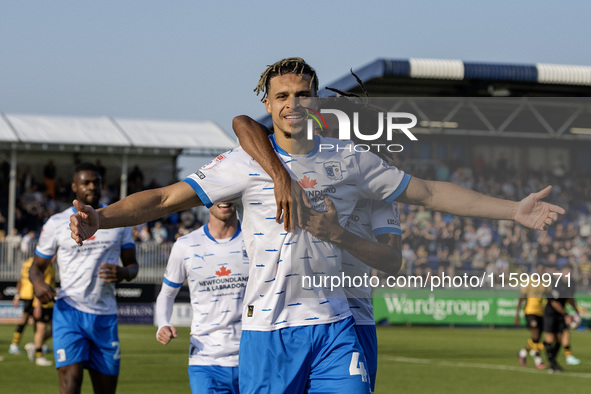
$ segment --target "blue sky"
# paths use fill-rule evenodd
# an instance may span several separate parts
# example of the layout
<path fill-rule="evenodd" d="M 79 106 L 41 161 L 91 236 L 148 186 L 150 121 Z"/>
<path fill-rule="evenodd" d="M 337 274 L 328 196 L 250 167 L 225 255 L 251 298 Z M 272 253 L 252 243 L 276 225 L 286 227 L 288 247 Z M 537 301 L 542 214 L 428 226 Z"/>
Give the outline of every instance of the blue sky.
<path fill-rule="evenodd" d="M 244 113 L 258 118 L 264 114 L 264 107 L 252 91 L 266 66 L 284 57 L 301 56 L 316 68 L 322 85 L 378 58 L 438 58 L 493 62 L 591 65 L 591 54 L 586 45 L 591 34 L 591 2 L 566 0 L 560 3 L 543 0 L 535 2 L 499 0 L 491 1 L 353 1 L 303 0 L 295 2 L 174 1 L 132 0 L 71 1 L 57 0 L 1 0 L 0 17 L 0 112 L 9 113 L 84 116 L 109 116 L 131 118 L 187 120 L 213 120 L 229 132 L 232 116 Z"/>

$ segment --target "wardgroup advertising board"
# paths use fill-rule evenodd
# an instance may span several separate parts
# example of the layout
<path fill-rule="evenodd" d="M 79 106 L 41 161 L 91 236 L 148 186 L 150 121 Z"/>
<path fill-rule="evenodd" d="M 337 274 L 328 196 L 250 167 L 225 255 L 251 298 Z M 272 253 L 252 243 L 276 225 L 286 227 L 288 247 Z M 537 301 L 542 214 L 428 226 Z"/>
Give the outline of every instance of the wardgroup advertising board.
<path fill-rule="evenodd" d="M 471 291 L 453 290 L 442 292 L 432 293 L 428 291 L 413 289 L 375 289 L 373 300 L 374 314 L 376 322 L 387 322 L 393 324 L 445 324 L 513 326 L 519 291 Z M 591 300 L 580 297 L 577 304 L 587 311 L 591 308 Z"/>

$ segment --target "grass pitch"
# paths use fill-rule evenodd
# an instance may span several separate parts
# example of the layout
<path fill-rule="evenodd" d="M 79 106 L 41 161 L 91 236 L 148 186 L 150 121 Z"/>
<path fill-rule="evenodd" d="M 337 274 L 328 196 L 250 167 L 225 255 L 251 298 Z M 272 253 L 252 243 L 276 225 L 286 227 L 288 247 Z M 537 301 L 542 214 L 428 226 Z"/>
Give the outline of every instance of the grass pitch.
<path fill-rule="evenodd" d="M 457 328 L 437 327 L 378 327 L 379 351 L 379 367 L 376 393 L 483 393 L 518 392 L 555 393 L 565 389 L 571 392 L 588 392 L 591 384 L 591 331 L 576 331 L 572 333 L 572 347 L 576 356 L 583 361 L 580 366 L 566 366 L 562 350 L 559 360 L 566 371 L 552 375 L 545 371 L 535 370 L 531 358 L 527 367 L 520 367 L 517 357 L 517 352 L 527 339 L 529 333 L 524 329 Z M 179 337 L 165 348 L 155 340 L 155 326 L 124 326 L 120 327 L 122 361 L 118 389 L 118 393 L 190 393 L 187 374 L 188 328 L 179 328 Z M 26 355 L 14 356 L 7 354 L 14 326 L 0 326 L 0 356 L 5 359 L 0 364 L 0 391 L 7 393 L 58 393 L 57 373 L 54 367 L 39 367 L 28 361 Z M 86 372 L 82 393 L 92 393 L 90 378 Z M 32 328 L 27 326 L 21 346 L 32 341 Z"/>

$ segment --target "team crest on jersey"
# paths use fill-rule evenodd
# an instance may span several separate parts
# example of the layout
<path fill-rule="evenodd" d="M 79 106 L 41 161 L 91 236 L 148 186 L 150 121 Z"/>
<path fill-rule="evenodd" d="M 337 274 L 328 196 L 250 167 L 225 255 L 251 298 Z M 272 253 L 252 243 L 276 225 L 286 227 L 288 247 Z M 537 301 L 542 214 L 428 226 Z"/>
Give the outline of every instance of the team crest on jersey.
<path fill-rule="evenodd" d="M 342 180 L 343 178 L 341 167 L 341 163 L 336 161 L 325 162 L 324 166 L 327 175 L 329 179 L 339 181 L 337 180 Z"/>
<path fill-rule="evenodd" d="M 243 245 L 242 251 L 243 261 L 247 261 L 248 259 L 248 257 L 247 252 L 245 247 Z"/>
<path fill-rule="evenodd" d="M 220 162 L 227 157 L 226 156 L 225 154 L 220 154 L 210 162 L 201 167 L 200 170 L 204 170 L 202 171 L 208 170 L 216 166 Z"/>

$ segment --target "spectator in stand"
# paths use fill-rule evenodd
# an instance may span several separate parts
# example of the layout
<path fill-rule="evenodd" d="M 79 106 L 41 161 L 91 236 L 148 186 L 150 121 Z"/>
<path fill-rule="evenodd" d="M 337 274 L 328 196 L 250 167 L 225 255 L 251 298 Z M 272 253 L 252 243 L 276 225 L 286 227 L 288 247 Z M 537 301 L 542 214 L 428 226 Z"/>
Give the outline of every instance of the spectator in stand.
<path fill-rule="evenodd" d="M 46 189 L 47 194 L 52 198 L 50 199 L 55 199 L 56 197 L 55 179 L 57 170 L 55 165 L 52 160 L 49 160 L 47 164 L 44 166 L 43 171 L 44 182 Z"/>
<path fill-rule="evenodd" d="M 36 236 L 35 231 L 31 230 L 30 230 L 23 236 L 20 245 L 21 252 L 25 259 L 29 258 L 32 254 Z"/>
<path fill-rule="evenodd" d="M 100 160 L 97 160 L 95 164 L 101 177 L 101 179 L 105 180 L 106 170 L 106 169 L 102 164 Z"/>
<path fill-rule="evenodd" d="M 7 235 L 5 238 L 7 249 L 7 258 L 9 264 L 15 265 L 22 261 L 20 252 L 22 237 L 16 228 L 14 228 L 11 234 Z"/>
<path fill-rule="evenodd" d="M 167 241 L 168 237 L 168 233 L 166 228 L 163 226 L 161 221 L 156 221 L 152 230 L 152 235 L 154 240 L 157 244 L 161 244 Z"/>
<path fill-rule="evenodd" d="M 482 223 L 476 232 L 476 238 L 477 242 L 480 246 L 485 248 L 491 245 L 492 241 L 492 232 L 487 223 L 483 221 Z"/>
<path fill-rule="evenodd" d="M 147 224 L 145 224 L 140 227 L 139 233 L 138 235 L 141 242 L 148 242 L 152 240 L 152 235 L 149 229 Z"/>
<path fill-rule="evenodd" d="M 141 170 L 138 165 L 135 165 L 131 172 L 129 173 L 128 178 L 128 194 L 132 194 L 140 191 L 144 189 L 144 176 Z"/>

